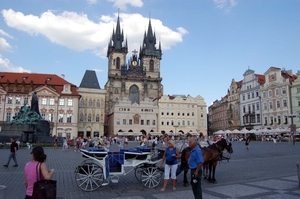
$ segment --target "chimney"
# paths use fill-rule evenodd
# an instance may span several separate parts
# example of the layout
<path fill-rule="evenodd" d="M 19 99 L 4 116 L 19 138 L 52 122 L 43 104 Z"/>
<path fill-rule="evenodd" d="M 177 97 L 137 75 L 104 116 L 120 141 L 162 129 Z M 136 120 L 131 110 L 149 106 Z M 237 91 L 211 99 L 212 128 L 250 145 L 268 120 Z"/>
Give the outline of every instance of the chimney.
<path fill-rule="evenodd" d="M 65 75 L 63 74 L 61 74 L 61 78 L 65 79 Z"/>

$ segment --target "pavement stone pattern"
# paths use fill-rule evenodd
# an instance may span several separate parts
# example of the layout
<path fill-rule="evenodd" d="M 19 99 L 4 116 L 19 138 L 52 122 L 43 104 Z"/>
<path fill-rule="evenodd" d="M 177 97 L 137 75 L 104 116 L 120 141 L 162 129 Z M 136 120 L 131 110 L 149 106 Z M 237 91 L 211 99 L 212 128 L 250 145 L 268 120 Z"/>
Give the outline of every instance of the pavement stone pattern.
<path fill-rule="evenodd" d="M 211 184 L 202 179 L 203 198 L 208 199 L 222 199 L 226 198 L 243 199 L 289 199 L 300 198 L 300 189 L 296 166 L 296 162 L 300 162 L 300 143 L 293 145 L 289 143 L 278 143 L 275 145 L 271 142 L 251 142 L 249 151 L 245 149 L 244 142 L 233 142 L 233 147 L 234 151 L 228 164 L 220 164 L 217 166 L 216 177 L 219 183 Z M 53 179 L 57 181 L 57 196 L 61 199 L 94 199 L 98 198 L 115 199 L 164 199 L 168 198 L 177 199 L 194 199 L 191 187 L 183 187 L 183 174 L 180 174 L 177 179 L 177 191 L 172 191 L 170 182 L 166 192 L 161 192 L 162 183 L 157 187 L 153 189 L 144 188 L 142 184 L 134 177 L 134 170 L 125 175 L 120 176 L 118 183 L 111 183 L 92 192 L 86 192 L 78 188 L 75 181 L 75 169 L 84 159 L 80 153 L 71 149 L 64 151 L 60 148 L 55 149 L 51 148 L 45 148 L 47 159 L 46 163 L 49 169 L 54 168 L 55 172 Z M 23 172 L 25 164 L 31 160 L 30 150 L 25 147 L 19 150 L 17 156 L 19 167 L 11 167 L 15 164 L 11 161 L 8 168 L 3 167 L 7 160 L 9 153 L 9 149 L 0 149 L 0 170 L 1 174 L 0 179 L 0 185 L 4 185 L 5 189 L 0 189 L 0 199 L 23 199 L 25 196 L 25 189 L 23 177 Z M 133 147 L 137 146 L 138 142 L 130 142 L 128 147 Z M 110 148 L 112 150 L 117 150 L 117 144 L 113 144 Z"/>

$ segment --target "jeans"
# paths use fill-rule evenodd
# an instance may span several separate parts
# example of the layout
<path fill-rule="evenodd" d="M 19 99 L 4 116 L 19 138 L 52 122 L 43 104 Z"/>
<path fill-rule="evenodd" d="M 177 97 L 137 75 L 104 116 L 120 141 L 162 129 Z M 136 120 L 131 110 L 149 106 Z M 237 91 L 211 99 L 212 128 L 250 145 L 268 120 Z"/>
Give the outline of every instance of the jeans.
<path fill-rule="evenodd" d="M 195 183 L 191 182 L 193 194 L 194 194 L 195 199 L 202 199 L 202 190 L 201 183 L 202 169 L 200 169 L 198 173 L 198 179 L 197 183 Z M 192 178 L 192 177 L 196 169 L 191 169 L 190 174 L 191 172 L 191 180 Z"/>
<path fill-rule="evenodd" d="M 11 160 L 12 158 L 15 163 L 15 165 L 18 165 L 15 153 L 13 152 L 11 152 L 8 158 L 8 161 L 6 165 L 10 165 L 9 164 Z"/>

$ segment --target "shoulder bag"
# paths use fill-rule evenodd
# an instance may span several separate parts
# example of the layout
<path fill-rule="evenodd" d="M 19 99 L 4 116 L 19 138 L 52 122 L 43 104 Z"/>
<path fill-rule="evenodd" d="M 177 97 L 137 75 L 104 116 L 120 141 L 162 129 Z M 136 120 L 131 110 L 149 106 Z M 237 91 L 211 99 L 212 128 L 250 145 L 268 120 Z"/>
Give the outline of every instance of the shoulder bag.
<path fill-rule="evenodd" d="M 56 199 L 56 185 L 57 181 L 53 180 L 49 180 L 41 179 L 41 175 L 42 176 L 40 167 L 41 163 L 38 163 L 36 168 L 37 180 L 34 184 L 33 191 L 32 199 Z M 38 171 L 39 169 L 39 173 Z"/>

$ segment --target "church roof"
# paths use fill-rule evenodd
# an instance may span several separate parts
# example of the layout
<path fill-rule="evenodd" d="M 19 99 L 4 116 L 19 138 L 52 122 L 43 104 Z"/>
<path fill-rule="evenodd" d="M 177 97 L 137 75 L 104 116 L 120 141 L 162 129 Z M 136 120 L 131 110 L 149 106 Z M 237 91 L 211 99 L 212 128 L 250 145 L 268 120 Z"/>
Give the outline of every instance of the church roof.
<path fill-rule="evenodd" d="M 84 88 L 101 89 L 99 84 L 98 79 L 96 75 L 95 71 L 91 70 L 86 70 L 85 74 L 84 74 L 83 78 L 79 87 Z"/>

